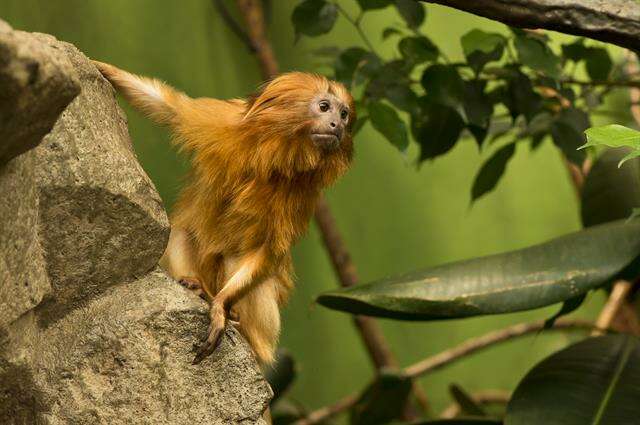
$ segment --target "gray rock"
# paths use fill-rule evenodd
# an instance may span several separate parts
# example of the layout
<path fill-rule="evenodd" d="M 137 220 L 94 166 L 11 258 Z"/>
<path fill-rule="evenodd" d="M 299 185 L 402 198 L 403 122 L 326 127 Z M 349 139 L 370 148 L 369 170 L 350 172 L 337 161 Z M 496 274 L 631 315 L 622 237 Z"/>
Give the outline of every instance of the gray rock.
<path fill-rule="evenodd" d="M 248 345 L 234 328 L 228 328 L 222 343 L 213 355 L 198 365 L 191 365 L 194 343 L 206 328 L 207 316 L 205 303 L 172 281 L 163 272 L 155 271 L 137 281 L 114 287 L 84 306 L 71 312 L 48 329 L 40 329 L 35 318 L 27 314 L 17 321 L 4 342 L 6 349 L 0 364 L 0 424 L 263 424 L 262 414 L 271 398 L 271 391 L 259 370 Z"/>
<path fill-rule="evenodd" d="M 59 53 L 54 42 L 42 43 L 43 37 L 53 37 L 12 30 L 5 22 L 0 22 L 0 166 L 16 156 L 36 146 L 51 129 L 61 113 L 80 91 L 75 71 L 66 56 Z"/>
<path fill-rule="evenodd" d="M 130 142 L 125 118 L 115 102 L 113 89 L 86 57 L 71 45 L 44 34 L 29 34 L 29 43 L 38 45 L 40 50 L 56 52 L 57 61 L 68 64 L 82 90 L 64 112 L 53 128 L 37 148 L 10 161 L 0 173 L 0 190 L 13 195 L 0 198 L 0 263 L 4 266 L 0 272 L 0 327 L 37 305 L 38 318 L 45 326 L 115 284 L 132 280 L 155 267 L 166 246 L 169 228 L 167 217 L 155 188 L 138 163 Z"/>

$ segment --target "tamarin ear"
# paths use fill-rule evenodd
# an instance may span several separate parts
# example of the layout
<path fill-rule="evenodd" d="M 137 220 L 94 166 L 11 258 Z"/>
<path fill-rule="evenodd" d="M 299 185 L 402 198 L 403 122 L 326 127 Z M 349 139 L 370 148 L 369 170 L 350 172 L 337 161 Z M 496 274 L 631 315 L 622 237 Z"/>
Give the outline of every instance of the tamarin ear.
<path fill-rule="evenodd" d="M 120 69 L 112 65 L 97 61 L 92 61 L 105 78 L 110 81 L 115 88 L 130 102 L 133 107 L 140 111 L 154 121 L 161 124 L 173 124 L 180 108 L 182 103 L 189 98 L 183 93 L 177 91 L 171 87 L 157 79 L 152 79 L 135 75 Z"/>

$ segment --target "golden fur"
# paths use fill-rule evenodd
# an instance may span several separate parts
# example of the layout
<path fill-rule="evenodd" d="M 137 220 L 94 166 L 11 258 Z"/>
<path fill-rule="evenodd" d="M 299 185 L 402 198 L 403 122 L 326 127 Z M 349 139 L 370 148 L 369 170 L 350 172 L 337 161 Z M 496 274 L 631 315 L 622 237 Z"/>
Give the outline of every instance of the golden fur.
<path fill-rule="evenodd" d="M 169 244 L 161 263 L 174 278 L 200 281 L 212 304 L 212 326 L 223 326 L 226 321 L 224 310 L 231 308 L 239 318 L 239 328 L 250 343 L 262 363 L 272 362 L 280 328 L 279 307 L 285 303 L 292 288 L 290 247 L 306 230 L 322 188 L 332 183 L 348 169 L 354 149 L 349 129 L 355 120 L 354 101 L 344 86 L 318 75 L 295 72 L 284 74 L 267 83 L 253 96 L 245 100 L 193 99 L 158 81 L 135 76 L 110 65 L 96 62 L 97 67 L 134 106 L 155 121 L 171 127 L 176 145 L 192 155 L 192 168 L 189 180 L 180 195 L 171 218 L 172 232 Z M 330 151 L 319 149 L 308 136 L 313 123 L 308 104 L 319 93 L 331 93 L 349 106 L 349 124 L 338 148 Z"/>

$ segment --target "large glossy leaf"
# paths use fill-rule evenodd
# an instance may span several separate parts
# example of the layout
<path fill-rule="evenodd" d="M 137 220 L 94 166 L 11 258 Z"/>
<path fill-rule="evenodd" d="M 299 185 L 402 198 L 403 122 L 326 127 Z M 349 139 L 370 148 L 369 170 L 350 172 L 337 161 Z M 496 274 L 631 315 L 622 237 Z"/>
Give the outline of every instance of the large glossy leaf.
<path fill-rule="evenodd" d="M 620 220 L 615 222 L 593 227 L 524 249 L 490 256 L 461 261 L 345 289 L 329 292 L 319 296 L 318 302 L 326 307 L 351 313 L 408 320 L 434 320 L 513 312 L 532 309 L 568 300 L 599 286 L 620 275 L 628 276 L 637 271 L 640 251 L 640 222 Z"/>
<path fill-rule="evenodd" d="M 633 159 L 618 169 L 618 162 L 632 150 L 628 148 L 606 150 L 596 161 L 588 174 L 582 191 L 581 210 L 581 215 L 584 226 L 590 226 L 606 222 L 630 217 L 634 208 L 640 207 L 640 159 Z"/>
<path fill-rule="evenodd" d="M 527 425 L 534 424 L 557 425 L 615 425 L 640 423 L 640 339 L 627 335 L 611 335 L 584 340 L 550 356 L 532 369 L 519 384 L 508 405 L 505 425 Z"/>

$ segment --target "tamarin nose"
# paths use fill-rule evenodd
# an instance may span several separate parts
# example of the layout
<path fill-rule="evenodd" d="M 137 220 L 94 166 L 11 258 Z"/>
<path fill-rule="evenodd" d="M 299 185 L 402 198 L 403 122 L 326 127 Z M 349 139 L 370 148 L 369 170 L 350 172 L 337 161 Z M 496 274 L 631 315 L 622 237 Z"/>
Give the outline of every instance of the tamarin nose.
<path fill-rule="evenodd" d="M 333 128 L 337 127 L 336 126 L 336 123 L 334 122 L 330 122 L 330 126 Z"/>

